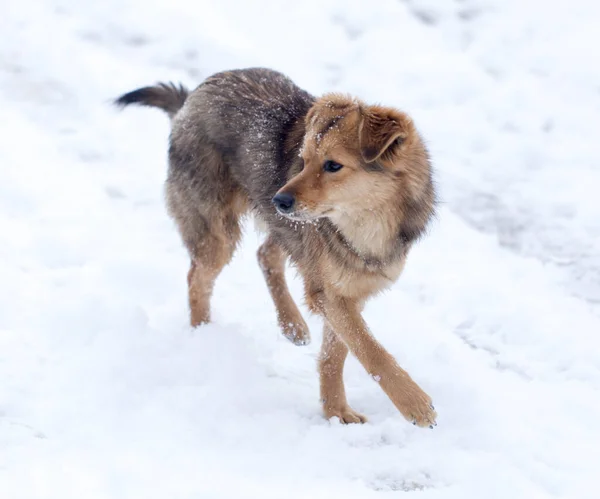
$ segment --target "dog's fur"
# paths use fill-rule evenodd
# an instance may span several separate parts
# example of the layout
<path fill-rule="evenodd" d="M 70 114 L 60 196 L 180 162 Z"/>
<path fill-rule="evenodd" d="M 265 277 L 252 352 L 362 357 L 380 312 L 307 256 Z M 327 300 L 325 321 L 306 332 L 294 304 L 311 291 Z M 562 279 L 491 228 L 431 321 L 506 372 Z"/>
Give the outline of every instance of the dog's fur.
<path fill-rule="evenodd" d="M 122 96 L 115 102 L 122 106 L 134 103 L 162 108 L 172 119 L 166 192 L 169 212 L 176 222 L 192 261 L 188 276 L 191 324 L 195 326 L 209 321 L 210 298 L 215 280 L 232 256 L 241 236 L 240 217 L 251 210 L 269 230 L 265 241 L 258 251 L 258 259 L 276 307 L 278 320 L 284 335 L 298 345 L 310 342 L 309 330 L 289 292 L 284 277 L 284 265 L 288 256 L 304 279 L 306 301 L 311 311 L 324 317 L 323 340 L 319 366 L 322 404 L 326 418 L 337 416 L 343 423 L 364 422 L 366 418 L 348 407 L 343 381 L 343 367 L 349 349 L 407 419 L 419 426 L 434 426 L 436 416 L 431 400 L 372 335 L 360 314 L 367 299 L 391 285 L 400 275 L 413 242 L 422 235 L 434 211 L 435 198 L 428 153 L 410 117 L 394 108 L 368 105 L 346 95 L 328 94 L 316 99 L 279 72 L 258 68 L 223 72 L 211 76 L 193 91 L 167 84 L 139 89 Z M 293 211 L 282 216 L 272 204 L 275 194 L 286 194 L 296 199 Z M 323 170 L 327 160 L 344 166 L 337 172 Z"/>

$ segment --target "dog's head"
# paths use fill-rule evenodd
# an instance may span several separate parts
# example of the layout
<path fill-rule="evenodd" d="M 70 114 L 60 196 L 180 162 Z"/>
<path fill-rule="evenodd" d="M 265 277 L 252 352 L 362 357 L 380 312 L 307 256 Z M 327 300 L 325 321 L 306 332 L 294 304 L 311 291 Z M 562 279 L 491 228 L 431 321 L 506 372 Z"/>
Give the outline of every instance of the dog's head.
<path fill-rule="evenodd" d="M 357 210 L 382 209 L 385 203 L 394 203 L 400 192 L 410 197 L 417 196 L 425 189 L 430 177 L 428 155 L 411 119 L 405 114 L 393 108 L 367 105 L 350 97 L 336 94 L 328 94 L 316 101 L 306 116 L 306 131 L 300 154 L 303 161 L 303 169 L 286 183 L 272 199 L 280 214 L 293 220 L 306 221 L 327 217 L 335 221 L 337 217 L 350 215 Z"/>

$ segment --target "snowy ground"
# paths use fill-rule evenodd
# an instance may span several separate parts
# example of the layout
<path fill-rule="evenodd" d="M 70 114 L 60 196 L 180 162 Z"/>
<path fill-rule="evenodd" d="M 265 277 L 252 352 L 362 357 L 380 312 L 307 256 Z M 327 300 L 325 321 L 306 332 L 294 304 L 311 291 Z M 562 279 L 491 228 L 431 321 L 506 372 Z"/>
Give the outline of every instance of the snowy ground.
<path fill-rule="evenodd" d="M 270 1 L 142 1 L 4 0 L 0 20 L 0 283 L 0 498 L 326 498 L 401 495 L 444 499 L 597 498 L 600 449 L 600 128 L 599 3 L 592 1 L 447 0 L 363 2 L 342 0 Z M 342 90 L 403 108 L 413 115 L 432 149 L 443 206 L 430 234 L 412 253 L 404 276 L 391 291 L 371 303 L 365 314 L 376 335 L 433 398 L 440 417 L 434 432 L 408 425 L 353 358 L 345 373 L 351 405 L 371 418 L 365 426 L 344 426 L 321 419 L 315 363 L 320 337 L 319 319 L 309 318 L 314 340 L 307 348 L 294 347 L 279 335 L 272 305 L 254 257 L 259 238 L 249 226 L 246 243 L 219 280 L 214 298 L 215 324 L 194 330 L 188 328 L 185 280 L 188 260 L 164 208 L 162 195 L 168 122 L 159 111 L 139 109 L 118 113 L 107 103 L 121 92 L 159 80 L 180 80 L 192 86 L 216 70 L 257 65 L 269 66 L 286 72 L 310 91 Z M 293 295 L 301 297 L 300 281 L 291 274 Z"/>

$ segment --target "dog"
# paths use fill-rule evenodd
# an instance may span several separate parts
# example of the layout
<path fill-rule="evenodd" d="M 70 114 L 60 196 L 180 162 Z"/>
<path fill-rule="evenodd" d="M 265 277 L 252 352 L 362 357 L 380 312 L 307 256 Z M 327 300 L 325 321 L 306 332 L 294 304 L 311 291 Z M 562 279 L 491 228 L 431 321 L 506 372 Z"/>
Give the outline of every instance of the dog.
<path fill-rule="evenodd" d="M 349 350 L 356 357 L 406 419 L 422 428 L 436 425 L 436 413 L 430 398 L 372 335 L 361 314 L 366 301 L 398 280 L 412 245 L 425 232 L 435 212 L 436 197 L 428 151 L 410 116 L 396 109 L 367 103 L 346 94 L 330 93 L 317 98 L 277 71 L 260 67 L 220 72 L 210 76 L 191 92 L 183 86 L 162 83 L 128 92 L 114 101 L 121 108 L 131 104 L 156 107 L 166 112 L 172 120 L 168 154 L 169 168 L 165 189 L 168 213 L 174 219 L 191 260 L 188 276 L 190 319 L 192 327 L 209 322 L 211 295 L 216 278 L 232 257 L 241 237 L 240 218 L 251 211 L 268 231 L 265 240 L 258 250 L 258 260 L 276 308 L 279 325 L 285 337 L 300 346 L 310 342 L 309 330 L 288 289 L 283 272 L 288 257 L 304 279 L 305 301 L 310 311 L 324 318 L 323 339 L 319 358 L 320 396 L 325 418 L 337 417 L 343 423 L 361 423 L 367 420 L 347 404 L 342 370 Z"/>

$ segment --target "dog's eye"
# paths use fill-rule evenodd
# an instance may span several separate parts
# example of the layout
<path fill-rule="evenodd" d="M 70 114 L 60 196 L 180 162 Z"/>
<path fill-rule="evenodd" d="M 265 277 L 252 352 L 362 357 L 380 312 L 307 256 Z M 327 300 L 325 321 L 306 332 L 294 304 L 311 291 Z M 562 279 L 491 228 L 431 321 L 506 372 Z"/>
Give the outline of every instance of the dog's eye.
<path fill-rule="evenodd" d="M 336 172 L 343 168 L 343 165 L 340 164 L 330 160 L 326 160 L 323 166 L 324 171 L 329 172 Z"/>

